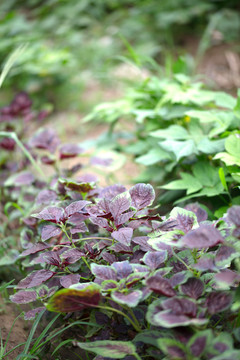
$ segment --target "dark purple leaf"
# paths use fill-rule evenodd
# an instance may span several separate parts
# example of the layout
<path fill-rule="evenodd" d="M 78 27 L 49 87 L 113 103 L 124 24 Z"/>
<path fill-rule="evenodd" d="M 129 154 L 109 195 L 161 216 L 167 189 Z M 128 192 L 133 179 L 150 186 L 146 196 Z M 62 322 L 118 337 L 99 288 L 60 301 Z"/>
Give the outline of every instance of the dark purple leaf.
<path fill-rule="evenodd" d="M 223 242 L 224 240 L 221 234 L 217 229 L 210 225 L 200 225 L 200 227 L 187 233 L 186 235 L 181 238 L 181 244 L 191 249 L 202 249 L 212 247 L 218 244 Z"/>
<path fill-rule="evenodd" d="M 127 288 L 129 288 L 133 286 L 134 285 L 139 282 L 139 280 L 145 277 L 149 274 L 148 272 L 144 272 L 142 273 L 138 273 L 134 274 L 134 273 L 129 275 L 126 280 L 126 284 Z"/>
<path fill-rule="evenodd" d="M 131 247 L 125 245 L 120 243 L 117 243 L 113 245 L 108 249 L 111 250 L 112 250 L 116 252 L 116 253 L 125 254 L 125 253 L 127 254 L 131 254 L 133 253 L 133 249 L 132 251 Z"/>
<path fill-rule="evenodd" d="M 188 277 L 191 276 L 188 271 L 183 271 L 179 272 L 175 274 L 169 279 L 169 283 L 170 283 L 172 287 L 174 287 L 187 281 Z"/>
<path fill-rule="evenodd" d="M 196 339 L 195 337 L 194 341 L 191 341 L 191 343 L 190 348 L 192 353 L 194 357 L 200 357 L 204 351 L 207 343 L 207 335 L 198 335 Z"/>
<path fill-rule="evenodd" d="M 120 243 L 128 246 L 130 245 L 133 233 L 133 229 L 129 228 L 130 227 L 126 227 L 124 228 L 120 228 L 119 230 L 112 232 L 111 236 L 116 240 L 120 242 Z"/>
<path fill-rule="evenodd" d="M 143 262 L 151 268 L 151 270 L 154 270 L 158 268 L 161 264 L 167 260 L 167 251 L 165 250 L 161 251 L 149 251 L 145 254 L 143 258 Z"/>
<path fill-rule="evenodd" d="M 224 287 L 224 289 L 227 285 L 227 287 L 231 286 L 235 284 L 236 285 L 239 283 L 240 279 L 240 275 L 236 272 L 233 271 L 229 269 L 225 269 L 214 275 L 214 278 L 219 288 L 220 287 Z"/>
<path fill-rule="evenodd" d="M 112 264 L 112 266 L 116 271 L 118 280 L 123 279 L 128 278 L 126 277 L 132 273 L 132 266 L 127 260 L 125 261 L 119 261 Z"/>
<path fill-rule="evenodd" d="M 81 259 L 81 257 L 85 256 L 85 253 L 77 249 L 72 249 L 65 251 L 62 255 L 61 253 L 61 258 L 65 261 L 63 261 L 66 265 L 75 263 L 76 262 L 80 259 Z"/>
<path fill-rule="evenodd" d="M 192 301 L 188 299 L 184 298 L 179 298 L 175 297 L 163 301 L 162 304 L 163 309 L 166 310 L 171 310 L 172 313 L 176 315 L 186 315 L 191 317 L 195 317 L 197 312 L 197 308 L 196 304 Z"/>
<path fill-rule="evenodd" d="M 148 243 L 149 237 L 147 236 L 138 236 L 140 237 L 135 237 L 131 240 L 136 244 L 139 244 L 141 250 L 146 252 L 147 251 L 152 251 L 153 249 Z"/>
<path fill-rule="evenodd" d="M 52 237 L 59 236 L 62 232 L 62 230 L 60 228 L 53 225 L 46 225 L 42 227 L 41 235 L 42 241 L 45 241 L 51 238 Z"/>
<path fill-rule="evenodd" d="M 30 139 L 29 144 L 32 147 L 48 150 L 50 153 L 54 153 L 56 149 L 60 142 L 60 141 L 57 135 L 56 134 L 55 130 L 49 128 L 47 129 L 42 129 L 39 131 Z"/>
<path fill-rule="evenodd" d="M 74 225 L 81 225 L 81 223 L 85 220 L 89 218 L 89 215 L 86 215 L 82 213 L 76 213 L 72 215 L 68 218 L 68 223 L 70 223 Z"/>
<path fill-rule="evenodd" d="M 43 262 L 47 263 L 47 264 L 59 267 L 61 262 L 61 260 L 57 252 L 55 251 L 49 251 L 41 254 L 41 258 L 43 259 Z"/>
<path fill-rule="evenodd" d="M 238 227 L 240 227 L 240 206 L 238 205 L 234 205 L 236 206 L 232 206 L 228 211 L 227 214 L 228 218 L 232 223 Z"/>
<path fill-rule="evenodd" d="M 13 295 L 10 296 L 10 300 L 15 303 L 20 304 L 24 304 L 32 302 L 36 300 L 37 299 L 37 295 L 36 291 L 29 291 L 21 290 L 19 291 Z"/>
<path fill-rule="evenodd" d="M 40 213 L 32 215 L 33 216 L 39 219 L 45 220 L 46 221 L 50 221 L 56 223 L 60 223 L 58 222 L 64 221 L 64 212 L 63 208 L 57 207 L 50 207 L 43 209 Z"/>
<path fill-rule="evenodd" d="M 84 173 L 86 174 L 83 174 L 77 178 L 78 181 L 86 183 L 94 183 L 95 181 L 95 184 L 98 180 L 98 177 L 94 174 L 88 173 Z"/>
<path fill-rule="evenodd" d="M 107 262 L 110 264 L 111 264 L 116 261 L 117 261 L 117 259 L 115 255 L 108 252 L 103 252 L 102 254 L 102 258 Z"/>
<path fill-rule="evenodd" d="M 146 184 L 140 183 L 135 185 L 129 190 L 132 200 L 132 206 L 133 206 L 137 209 L 141 209 L 151 205 L 155 198 L 155 193 L 153 188 L 150 184 Z"/>
<path fill-rule="evenodd" d="M 80 289 L 73 288 L 69 289 L 63 289 L 56 292 L 50 299 L 47 305 L 47 310 L 55 312 L 64 312 L 62 313 L 69 312 L 80 311 L 85 308 L 90 307 L 94 307 L 99 304 L 101 297 L 100 287 L 96 284 L 91 283 L 87 283 Z"/>
<path fill-rule="evenodd" d="M 78 145 L 76 144 L 67 143 L 69 144 L 63 144 L 59 149 L 59 151 L 60 159 L 72 158 L 85 151 Z"/>
<path fill-rule="evenodd" d="M 192 267 L 198 270 L 202 271 L 213 270 L 217 270 L 217 268 L 214 263 L 214 256 L 211 254 L 205 254 L 198 260 L 196 264 L 193 264 Z"/>
<path fill-rule="evenodd" d="M 142 293 L 140 290 L 136 290 L 126 294 L 127 293 L 122 293 L 118 291 L 115 291 L 111 293 L 111 296 L 113 300 L 120 304 L 124 304 L 130 307 L 134 307 L 137 306 L 140 301 L 142 297 Z"/>
<path fill-rule="evenodd" d="M 78 274 L 70 274 L 68 275 L 62 276 L 60 279 L 60 283 L 64 288 L 68 288 L 72 285 L 78 283 L 80 279 L 80 275 Z"/>
<path fill-rule="evenodd" d="M 90 202 L 89 201 L 81 200 L 79 201 L 77 201 L 73 202 L 65 208 L 65 213 L 67 218 L 68 217 L 76 213 L 81 212 L 84 207 L 88 204 L 90 204 Z"/>
<path fill-rule="evenodd" d="M 181 287 L 180 287 L 183 294 L 193 298 L 196 299 L 198 299 L 203 293 L 204 289 L 204 285 L 202 281 L 200 279 L 196 278 L 189 278 L 186 283 L 182 284 Z"/>
<path fill-rule="evenodd" d="M 127 193 L 122 193 L 113 198 L 109 204 L 109 208 L 111 212 L 114 219 L 117 219 L 121 214 L 129 209 L 130 205 L 130 199 Z"/>
<path fill-rule="evenodd" d="M 45 243 L 39 242 L 35 244 L 21 253 L 20 256 L 23 257 L 28 255 L 37 253 L 46 249 L 50 247 L 51 246 Z"/>
<path fill-rule="evenodd" d="M 35 227 L 37 224 L 37 219 L 36 219 L 32 217 L 25 217 L 27 218 L 22 218 L 23 223 L 30 227 Z"/>
<path fill-rule="evenodd" d="M 117 276 L 116 272 L 112 267 L 103 265 L 98 265 L 94 263 L 92 263 L 91 266 L 91 270 L 94 275 L 99 278 L 103 280 L 117 280 Z"/>
<path fill-rule="evenodd" d="M 100 227 L 107 229 L 109 229 L 109 225 L 107 220 L 103 218 L 92 216 L 90 217 L 90 221 L 94 224 L 99 226 Z"/>
<path fill-rule="evenodd" d="M 26 312 L 25 311 L 24 318 L 26 320 L 31 320 L 35 318 L 36 314 L 37 314 L 43 311 L 43 310 L 47 310 L 46 309 L 45 307 L 39 307 L 34 309 L 33 309 Z"/>
<path fill-rule="evenodd" d="M 159 276 L 152 276 L 146 280 L 146 284 L 148 287 L 150 289 L 155 292 L 159 294 L 162 294 L 169 297 L 176 295 L 176 293 L 175 291 L 170 284 L 169 281 Z"/>
<path fill-rule="evenodd" d="M 115 184 L 107 187 L 106 187 L 100 191 L 99 197 L 102 198 L 106 198 L 104 199 L 110 200 L 114 198 L 118 195 L 126 191 L 127 190 L 123 185 Z"/>
<path fill-rule="evenodd" d="M 70 229 L 71 234 L 81 233 L 83 232 L 87 232 L 88 230 L 88 229 L 83 221 L 82 223 L 81 223 L 75 227 Z"/>
<path fill-rule="evenodd" d="M 55 156 L 51 155 L 53 156 L 49 155 L 51 156 L 42 156 L 41 158 L 41 162 L 44 164 L 49 165 L 53 165 L 56 161 L 56 160 Z"/>
<path fill-rule="evenodd" d="M 236 257 L 237 255 L 237 254 L 234 248 L 229 246 L 223 245 L 218 249 L 215 259 L 215 264 L 219 267 L 223 267 L 227 265 L 230 265 L 232 259 Z"/>
<path fill-rule="evenodd" d="M 167 353 L 173 358 L 181 359 L 184 360 L 186 359 L 186 355 L 184 351 L 184 350 L 177 346 L 171 345 L 173 346 L 168 346 L 167 349 Z"/>
<path fill-rule="evenodd" d="M 197 220 L 199 223 L 203 221 L 207 220 L 208 216 L 207 212 L 202 208 L 200 206 L 198 203 L 192 203 L 185 206 L 185 209 L 192 212 L 197 216 Z"/>
<path fill-rule="evenodd" d="M 101 284 L 101 288 L 106 291 L 111 290 L 119 288 L 117 287 L 119 286 L 117 281 L 113 280 L 106 280 L 102 282 L 100 281 L 99 283 Z"/>
<path fill-rule="evenodd" d="M 135 213 L 134 211 L 130 211 L 125 213 L 124 213 L 119 216 L 115 221 L 116 226 L 119 226 L 127 222 Z"/>
<path fill-rule="evenodd" d="M 216 292 L 211 292 L 207 297 L 205 304 L 207 306 L 209 314 L 214 314 L 224 310 L 230 306 L 232 299 L 232 298 L 231 294 L 226 292 L 220 291 Z"/>
<path fill-rule="evenodd" d="M 184 315 L 176 315 L 169 310 L 163 310 L 165 311 L 161 311 L 153 316 L 151 320 L 152 325 L 161 326 L 165 328 L 179 327 L 180 326 L 196 325 L 200 326 L 206 324 L 208 320 L 207 319 L 189 318 L 188 316 Z"/>
<path fill-rule="evenodd" d="M 16 288 L 18 289 L 22 289 L 34 287 L 41 285 L 41 284 L 49 279 L 54 276 L 55 273 L 52 271 L 43 269 L 41 270 L 35 271 L 31 273 L 25 278 L 21 280 L 18 284 Z"/>
<path fill-rule="evenodd" d="M 36 203 L 39 204 L 47 204 L 56 201 L 57 197 L 56 191 L 50 190 L 45 189 L 45 190 L 40 191 L 36 199 Z"/>

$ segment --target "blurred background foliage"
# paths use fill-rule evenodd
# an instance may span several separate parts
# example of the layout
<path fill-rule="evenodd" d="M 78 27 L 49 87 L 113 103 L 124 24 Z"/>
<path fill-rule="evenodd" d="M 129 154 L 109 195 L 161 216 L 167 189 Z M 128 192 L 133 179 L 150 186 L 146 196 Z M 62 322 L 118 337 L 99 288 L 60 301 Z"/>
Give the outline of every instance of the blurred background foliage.
<path fill-rule="evenodd" d="M 114 70 L 123 56 L 130 56 L 128 43 L 134 48 L 134 52 L 142 59 L 152 58 L 167 69 L 173 65 L 172 57 L 180 55 L 189 50 L 185 46 L 193 37 L 197 43 L 197 47 L 195 63 L 199 62 L 206 50 L 214 44 L 224 42 L 232 42 L 235 46 L 240 34 L 240 4 L 238 0 L 129 0 L 104 0 L 100 1 L 82 0 L 7 0 L 0 3 L 0 62 L 2 66 L 11 52 L 21 45 L 27 44 L 4 82 L 4 94 L 0 103 L 5 102 L 12 92 L 24 90 L 30 93 L 40 103 L 49 102 L 54 104 L 55 109 L 60 110 L 73 109 L 84 110 L 84 104 L 81 100 L 81 96 L 91 84 L 100 83 L 115 90 Z M 184 62 L 181 71 L 186 67 Z M 148 66 L 154 64 L 148 61 Z"/>

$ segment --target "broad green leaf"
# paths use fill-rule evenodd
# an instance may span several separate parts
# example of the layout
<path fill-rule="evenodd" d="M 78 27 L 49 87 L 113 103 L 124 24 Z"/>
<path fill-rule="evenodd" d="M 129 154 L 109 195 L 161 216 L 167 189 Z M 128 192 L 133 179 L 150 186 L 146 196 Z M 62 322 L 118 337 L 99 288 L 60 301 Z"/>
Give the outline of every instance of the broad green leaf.
<path fill-rule="evenodd" d="M 155 148 L 153 149 L 152 149 L 144 155 L 141 156 L 136 159 L 136 162 L 140 164 L 142 164 L 146 166 L 152 165 L 165 160 L 171 159 L 171 155 L 167 152 L 160 148 Z"/>
<path fill-rule="evenodd" d="M 215 111 L 195 110 L 189 110 L 191 111 L 187 111 L 186 114 L 187 115 L 190 117 L 196 118 L 199 119 L 200 122 L 205 123 L 212 123 L 210 122 L 217 123 L 218 121 L 218 117 L 216 112 Z"/>
<path fill-rule="evenodd" d="M 225 148 L 227 152 L 231 155 L 240 159 L 240 135 L 233 134 L 228 137 L 225 142 Z"/>
<path fill-rule="evenodd" d="M 234 97 L 227 93 L 223 92 L 218 92 L 214 93 L 213 91 L 214 102 L 215 100 L 216 105 L 222 108 L 233 109 L 235 110 L 236 106 L 236 100 Z"/>
<path fill-rule="evenodd" d="M 180 141 L 172 140 L 165 140 L 167 141 L 159 142 L 159 144 L 164 150 L 173 152 L 175 154 L 177 162 L 178 161 L 182 158 L 197 153 L 197 150 L 193 140 Z"/>
<path fill-rule="evenodd" d="M 214 160 L 220 159 L 221 160 L 228 166 L 236 165 L 240 166 L 240 160 L 239 156 L 238 158 L 225 152 L 220 152 L 222 153 L 218 153 L 213 159 Z"/>
<path fill-rule="evenodd" d="M 240 118 L 240 89 L 238 89 L 238 95 L 237 102 L 233 110 L 234 110 L 234 114 L 239 120 Z"/>
<path fill-rule="evenodd" d="M 215 154 L 219 152 L 224 150 L 224 144 L 225 140 L 224 139 L 216 140 L 211 140 L 206 137 L 205 137 L 198 143 L 197 148 L 198 150 L 206 154 Z"/>
<path fill-rule="evenodd" d="M 181 173 L 182 180 L 176 180 L 169 183 L 161 187 L 162 188 L 170 190 L 177 190 L 182 189 L 187 191 L 187 195 L 195 192 L 200 190 L 203 186 L 198 180 L 198 179 L 191 175 L 192 174 L 185 173 Z"/>
<path fill-rule="evenodd" d="M 159 138 L 168 139 L 180 140 L 184 140 L 189 138 L 189 135 L 186 129 L 181 126 L 177 125 L 172 125 L 165 129 L 159 130 L 158 130 L 151 132 L 150 135 L 151 136 Z"/>
<path fill-rule="evenodd" d="M 103 341 L 87 342 L 83 343 L 79 342 L 76 344 L 81 348 L 87 351 L 93 352 L 98 355 L 101 356 L 116 359 L 123 359 L 125 356 L 130 355 L 136 353 L 136 349 L 135 345 L 131 342 L 127 341 L 118 341 L 104 340 Z"/>
<path fill-rule="evenodd" d="M 212 187 L 218 183 L 219 181 L 218 169 L 214 168 L 209 162 L 203 161 L 198 161 L 193 167 L 193 173 L 194 175 L 203 186 L 207 186 Z"/>

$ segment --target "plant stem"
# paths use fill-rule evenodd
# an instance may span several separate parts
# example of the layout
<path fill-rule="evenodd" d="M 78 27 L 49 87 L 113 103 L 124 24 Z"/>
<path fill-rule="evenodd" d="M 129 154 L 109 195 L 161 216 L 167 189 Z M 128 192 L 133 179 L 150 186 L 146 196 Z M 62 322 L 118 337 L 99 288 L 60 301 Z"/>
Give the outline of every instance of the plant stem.
<path fill-rule="evenodd" d="M 109 238 L 103 237 L 85 237 L 87 238 L 82 238 L 74 242 L 79 242 L 87 240 L 105 240 L 113 242 L 112 241 L 114 240 Z"/>
<path fill-rule="evenodd" d="M 193 270 L 187 265 L 185 261 L 178 256 L 175 252 L 173 248 L 173 246 L 171 246 L 171 250 L 172 250 L 174 256 L 183 264 L 184 264 L 184 265 L 189 271 L 193 272 Z"/>
<path fill-rule="evenodd" d="M 131 354 L 138 360 L 141 360 L 141 357 L 136 353 Z"/>
<path fill-rule="evenodd" d="M 99 306 L 95 306 L 101 309 L 103 309 L 115 312 L 121 315 L 127 319 L 132 325 L 137 332 L 141 332 L 141 329 L 138 324 L 135 323 L 129 316 L 125 314 L 121 311 L 111 307 L 106 306 L 102 306 L 98 305 Z"/>

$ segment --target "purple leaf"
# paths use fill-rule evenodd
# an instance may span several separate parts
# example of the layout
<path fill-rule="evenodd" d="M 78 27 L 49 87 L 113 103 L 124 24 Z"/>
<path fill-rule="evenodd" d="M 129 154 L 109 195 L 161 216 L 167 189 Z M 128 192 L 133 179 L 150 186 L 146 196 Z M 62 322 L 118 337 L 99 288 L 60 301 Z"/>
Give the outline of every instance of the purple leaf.
<path fill-rule="evenodd" d="M 39 307 L 34 309 L 27 311 L 29 312 L 25 312 L 24 317 L 25 320 L 31 320 L 35 318 L 36 314 L 40 313 L 42 311 L 47 309 L 44 307 Z"/>
<path fill-rule="evenodd" d="M 117 243 L 113 245 L 108 249 L 111 250 L 112 250 L 116 252 L 117 253 L 128 254 L 132 254 L 133 252 L 131 248 L 131 247 L 125 245 L 120 243 Z"/>
<path fill-rule="evenodd" d="M 117 219 L 123 212 L 128 210 L 130 206 L 130 200 L 129 196 L 127 192 L 117 195 L 115 198 L 113 198 L 109 204 L 109 208 L 111 212 L 114 219 Z"/>
<path fill-rule="evenodd" d="M 117 226 L 119 226 L 125 223 L 133 216 L 134 216 L 135 212 L 134 211 L 130 211 L 122 214 L 117 218 L 116 217 L 115 224 Z"/>
<path fill-rule="evenodd" d="M 47 129 L 42 129 L 39 131 L 30 139 L 29 144 L 32 147 L 48 150 L 50 153 L 54 153 L 56 149 L 60 142 L 60 141 L 56 134 L 55 130 L 49 128 Z"/>
<path fill-rule="evenodd" d="M 34 287 L 41 285 L 41 284 L 49 279 L 54 276 L 55 273 L 52 271 L 43 269 L 41 270 L 35 271 L 31 273 L 25 278 L 21 280 L 18 284 L 16 288 L 18 289 L 22 289 Z"/>
<path fill-rule="evenodd" d="M 42 254 L 41 253 L 41 257 L 45 263 L 55 266 L 59 267 L 61 262 L 61 260 L 57 252 L 55 251 L 50 251 L 46 252 Z"/>
<path fill-rule="evenodd" d="M 153 249 L 148 243 L 149 237 L 147 236 L 138 236 L 140 237 L 135 237 L 131 240 L 136 244 L 139 244 L 141 250 L 146 252 L 147 251 L 152 251 Z"/>
<path fill-rule="evenodd" d="M 180 287 L 183 294 L 193 298 L 196 299 L 198 299 L 203 293 L 204 289 L 204 285 L 202 281 L 200 279 L 196 278 L 189 278 L 186 283 L 182 284 L 181 287 Z"/>
<path fill-rule="evenodd" d="M 94 275 L 99 278 L 103 280 L 117 280 L 117 276 L 116 272 L 112 267 L 103 265 L 99 265 L 92 263 L 91 266 L 91 270 Z"/>
<path fill-rule="evenodd" d="M 56 191 L 50 190 L 45 189 L 45 190 L 40 191 L 36 199 L 36 203 L 39 204 L 47 204 L 56 201 L 57 197 Z"/>
<path fill-rule="evenodd" d="M 190 340 L 188 346 L 189 346 L 194 357 L 200 358 L 200 357 L 204 351 L 207 344 L 208 337 L 210 336 L 209 330 L 206 330 L 208 331 L 198 333 L 191 339 Z"/>
<path fill-rule="evenodd" d="M 154 270 L 158 268 L 161 264 L 167 260 L 167 251 L 165 250 L 161 251 L 149 251 L 145 254 L 143 258 L 143 262 L 151 268 L 151 270 Z"/>
<path fill-rule="evenodd" d="M 129 294 L 118 292 L 120 291 L 115 291 L 111 293 L 111 296 L 113 300 L 120 304 L 124 304 L 130 307 L 134 307 L 138 305 L 138 304 L 141 300 L 142 296 L 142 292 L 139 290 L 135 290 L 135 291 L 128 293 Z"/>
<path fill-rule="evenodd" d="M 111 236 L 116 240 L 120 242 L 120 243 L 128 246 L 130 245 L 133 233 L 133 229 L 128 227 L 124 227 L 126 228 L 120 228 L 119 230 L 112 232 Z"/>
<path fill-rule="evenodd" d="M 234 259 L 237 255 L 237 254 L 234 248 L 229 246 L 223 245 L 218 249 L 218 250 L 216 254 L 215 261 L 216 266 L 221 267 L 223 267 L 230 264 L 233 258 Z"/>
<path fill-rule="evenodd" d="M 47 244 L 42 242 L 39 242 L 35 244 L 21 253 L 20 256 L 23 257 L 28 255 L 37 253 L 42 251 L 50 247 L 51 247 L 51 246 Z"/>
<path fill-rule="evenodd" d="M 80 275 L 78 274 L 68 274 L 70 275 L 62 276 L 60 279 L 60 283 L 64 288 L 68 288 L 72 285 L 78 283 L 80 279 Z"/>
<path fill-rule="evenodd" d="M 102 282 L 101 283 L 101 288 L 106 291 L 111 290 L 118 288 L 118 286 L 119 286 L 117 281 L 113 280 L 106 280 Z"/>
<path fill-rule="evenodd" d="M 72 158 L 85 151 L 78 145 L 76 144 L 67 143 L 69 144 L 63 144 L 59 149 L 59 151 L 60 159 Z"/>
<path fill-rule="evenodd" d="M 221 234 L 217 229 L 210 225 L 200 225 L 200 227 L 195 230 L 193 230 L 189 232 L 184 236 L 180 240 L 182 245 L 187 247 L 191 249 L 202 249 L 212 247 L 218 244 L 223 242 L 224 240 Z"/>
<path fill-rule="evenodd" d="M 90 204 L 90 202 L 89 201 L 81 200 L 79 201 L 77 201 L 73 202 L 65 208 L 65 213 L 67 218 L 68 217 L 76 213 L 81 212 L 84 207 L 88 204 Z"/>
<path fill-rule="evenodd" d="M 36 291 L 29 291 L 21 290 L 19 291 L 13 295 L 10 296 L 10 300 L 15 303 L 20 304 L 24 304 L 35 301 L 37 299 L 37 295 Z"/>
<path fill-rule="evenodd" d="M 34 175 L 30 172 L 26 171 L 25 171 L 15 174 L 7 179 L 4 184 L 6 186 L 18 186 L 29 185 L 33 183 L 35 179 Z"/>
<path fill-rule="evenodd" d="M 207 319 L 203 319 L 189 318 L 188 316 L 184 315 L 176 315 L 169 310 L 165 310 L 160 312 L 153 316 L 153 318 L 151 322 L 152 324 L 157 326 L 161 326 L 165 328 L 179 327 L 180 326 L 196 325 L 200 326 L 206 324 L 208 320 Z"/>
<path fill-rule="evenodd" d="M 102 198 L 106 198 L 104 199 L 110 200 L 114 198 L 118 195 L 126 191 L 127 190 L 123 185 L 115 184 L 107 187 L 106 187 L 100 191 L 99 197 Z"/>
<path fill-rule="evenodd" d="M 121 359 L 126 358 L 127 355 L 131 355 L 135 353 L 136 353 L 136 349 L 133 343 L 129 341 L 122 341 L 102 340 L 104 341 L 100 341 L 86 342 L 82 343 L 78 342 L 77 345 L 88 352 L 93 352 L 96 354 L 104 357 L 104 359 L 108 358 L 115 359 Z"/>
<path fill-rule="evenodd" d="M 124 279 L 132 273 L 132 266 L 127 260 L 125 261 L 119 261 L 112 264 L 112 266 L 116 271 L 118 280 L 119 279 Z"/>
<path fill-rule="evenodd" d="M 192 265 L 192 267 L 196 269 L 201 271 L 212 270 L 217 270 L 217 268 L 214 263 L 214 256 L 211 254 L 204 254 L 197 262 L 197 263 Z"/>
<path fill-rule="evenodd" d="M 202 208 L 200 206 L 198 203 L 192 203 L 185 206 L 185 209 L 192 212 L 197 216 L 197 220 L 199 223 L 203 221 L 207 220 L 208 216 L 207 212 Z"/>
<path fill-rule="evenodd" d="M 74 225 L 81 225 L 81 223 L 85 220 L 89 218 L 89 215 L 86 215 L 82 213 L 75 213 L 68 218 L 68 223 L 70 223 Z"/>
<path fill-rule="evenodd" d="M 240 206 L 238 205 L 234 205 L 236 206 L 232 206 L 228 211 L 227 214 L 228 218 L 232 223 L 238 227 L 240 227 Z"/>
<path fill-rule="evenodd" d="M 62 208 L 58 207 L 50 207 L 43 209 L 40 213 L 31 215 L 39 219 L 41 219 L 46 221 L 50 221 L 56 223 L 60 223 L 58 222 L 64 221 L 64 211 Z"/>
<path fill-rule="evenodd" d="M 87 284 L 86 282 L 85 286 L 80 289 L 71 288 L 67 289 L 63 289 L 56 292 L 50 299 L 46 307 L 49 311 L 58 312 L 63 312 L 61 313 L 79 311 L 88 307 L 94 307 L 99 304 L 101 297 L 100 287 L 96 284 L 91 283 Z"/>
<path fill-rule="evenodd" d="M 135 185 L 129 190 L 132 200 L 132 206 L 133 206 L 137 209 L 141 209 L 146 207 L 152 204 L 155 198 L 155 193 L 153 187 L 149 184 L 140 183 Z"/>
<path fill-rule="evenodd" d="M 72 249 L 65 251 L 62 255 L 61 253 L 61 258 L 65 261 L 63 261 L 65 265 L 72 264 L 78 261 L 81 257 L 85 256 L 85 253 L 77 249 Z"/>
<path fill-rule="evenodd" d="M 190 275 L 188 271 L 183 271 L 179 272 L 173 275 L 169 280 L 170 283 L 172 287 L 174 287 L 185 282 L 186 282 L 186 281 Z"/>
<path fill-rule="evenodd" d="M 207 297 L 205 304 L 207 306 L 208 310 L 209 313 L 213 315 L 214 314 L 224 310 L 229 307 L 232 301 L 232 297 L 230 293 L 229 293 L 221 291 L 217 292 L 211 292 Z"/>
<path fill-rule="evenodd" d="M 215 274 L 214 278 L 219 288 L 221 287 L 225 288 L 239 283 L 240 279 L 240 275 L 236 272 L 233 271 L 229 269 L 225 269 L 220 272 L 216 274 Z"/>
<path fill-rule="evenodd" d="M 53 237 L 59 236 L 62 232 L 62 230 L 60 228 L 53 225 L 46 225 L 42 227 L 41 235 L 42 241 L 45 241 Z"/>
<path fill-rule="evenodd" d="M 176 315 L 186 315 L 191 317 L 195 317 L 197 312 L 197 308 L 196 304 L 192 301 L 185 298 L 175 297 L 163 301 L 162 304 L 163 309 L 166 310 L 171 310 L 172 313 Z"/>
<path fill-rule="evenodd" d="M 110 264 L 111 264 L 117 260 L 117 259 L 115 255 L 108 252 L 103 252 L 102 254 L 102 258 L 107 262 Z"/>
<path fill-rule="evenodd" d="M 112 164 L 113 160 L 112 158 L 107 158 L 94 156 L 94 157 L 91 158 L 91 165 L 98 165 L 106 167 L 110 166 Z"/>
<path fill-rule="evenodd" d="M 88 230 L 88 229 L 84 222 L 83 222 L 79 224 L 75 227 L 70 229 L 71 234 L 75 234 L 78 233 L 87 232 Z"/>
<path fill-rule="evenodd" d="M 170 297 L 171 297 L 177 294 L 170 284 L 169 281 L 159 276 L 150 276 L 146 281 L 146 285 L 153 291 L 159 294 L 161 294 Z"/>
<path fill-rule="evenodd" d="M 107 229 L 109 229 L 109 225 L 107 220 L 103 218 L 92 216 L 90 217 L 90 221 L 94 224 L 99 226 L 100 227 Z"/>

